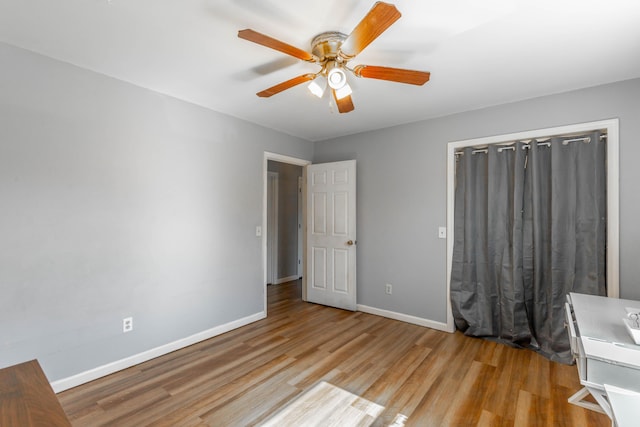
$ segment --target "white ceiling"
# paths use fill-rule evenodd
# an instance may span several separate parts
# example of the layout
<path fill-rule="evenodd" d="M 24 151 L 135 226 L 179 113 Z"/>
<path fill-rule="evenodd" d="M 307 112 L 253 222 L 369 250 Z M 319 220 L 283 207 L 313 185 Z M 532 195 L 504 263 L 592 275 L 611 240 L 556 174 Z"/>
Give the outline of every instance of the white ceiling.
<path fill-rule="evenodd" d="M 432 80 L 422 87 L 369 79 L 351 79 L 355 111 L 343 115 L 331 110 L 328 99 L 318 100 L 302 84 L 265 100 L 254 93 L 298 75 L 319 70 L 317 65 L 305 63 L 237 37 L 239 29 L 251 28 L 308 51 L 312 36 L 331 29 L 349 33 L 375 3 L 371 0 L 0 0 L 0 41 L 18 46 L 274 129 L 314 141 L 590 86 L 640 77 L 640 0 L 386 0 L 396 5 L 403 16 L 350 63 L 389 66 L 430 71 Z"/>

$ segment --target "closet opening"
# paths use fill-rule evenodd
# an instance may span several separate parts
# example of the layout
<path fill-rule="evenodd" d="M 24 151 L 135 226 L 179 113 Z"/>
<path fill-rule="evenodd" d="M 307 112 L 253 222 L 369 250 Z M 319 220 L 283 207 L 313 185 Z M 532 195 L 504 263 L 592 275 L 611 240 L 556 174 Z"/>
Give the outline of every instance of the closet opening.
<path fill-rule="evenodd" d="M 618 120 L 609 120 L 449 143 L 448 148 L 448 246 L 447 261 L 448 326 L 462 330 L 468 335 L 493 337 L 504 342 L 531 348 L 559 361 L 570 358 L 563 323 L 563 297 L 571 291 L 618 297 Z"/>

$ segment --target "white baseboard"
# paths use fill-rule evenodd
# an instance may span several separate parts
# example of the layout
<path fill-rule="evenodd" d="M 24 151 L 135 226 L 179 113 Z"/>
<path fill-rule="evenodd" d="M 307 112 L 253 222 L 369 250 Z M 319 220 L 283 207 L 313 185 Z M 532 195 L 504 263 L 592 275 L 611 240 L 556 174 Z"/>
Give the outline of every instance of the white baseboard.
<path fill-rule="evenodd" d="M 413 324 L 447 332 L 455 332 L 446 324 L 448 323 L 439 322 L 410 315 L 390 311 L 364 305 L 358 304 L 356 309 L 359 311 L 380 316 Z"/>
<path fill-rule="evenodd" d="M 69 377 L 52 382 L 51 386 L 56 393 L 66 390 L 116 372 L 136 365 L 171 352 L 230 331 L 262 319 L 266 318 L 266 312 L 260 312 L 222 325 L 221 325 L 169 343 L 126 358 L 109 363 Z"/>
<path fill-rule="evenodd" d="M 275 284 L 275 285 L 284 283 L 300 279 L 298 275 L 294 275 L 292 276 L 276 279 L 273 284 Z"/>

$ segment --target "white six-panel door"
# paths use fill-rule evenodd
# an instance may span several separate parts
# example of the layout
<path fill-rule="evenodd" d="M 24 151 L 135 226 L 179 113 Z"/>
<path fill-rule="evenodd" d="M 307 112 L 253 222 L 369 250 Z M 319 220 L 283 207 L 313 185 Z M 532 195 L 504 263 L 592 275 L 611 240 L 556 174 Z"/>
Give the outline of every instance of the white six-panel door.
<path fill-rule="evenodd" d="M 311 165 L 307 166 L 307 280 L 307 301 L 349 310 L 356 310 L 356 160 Z"/>

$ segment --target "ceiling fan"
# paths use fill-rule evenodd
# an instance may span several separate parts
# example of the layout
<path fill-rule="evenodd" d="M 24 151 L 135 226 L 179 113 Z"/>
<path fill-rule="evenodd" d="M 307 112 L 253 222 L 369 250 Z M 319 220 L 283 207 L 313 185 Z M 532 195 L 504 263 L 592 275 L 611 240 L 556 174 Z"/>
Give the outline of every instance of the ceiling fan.
<path fill-rule="evenodd" d="M 424 85 L 430 78 L 429 72 L 359 64 L 352 68 L 346 64 L 352 60 L 374 40 L 402 16 L 394 5 L 377 1 L 372 8 L 349 35 L 334 31 L 324 32 L 314 37 L 311 43 L 311 53 L 250 29 L 239 30 L 238 37 L 279 51 L 299 59 L 320 65 L 322 69 L 316 73 L 309 73 L 298 76 L 257 93 L 258 97 L 269 97 L 300 84 L 310 81 L 309 90 L 318 97 L 322 97 L 328 86 L 340 113 L 346 113 L 355 110 L 351 96 L 352 90 L 348 83 L 346 70 L 358 77 L 384 80 L 417 85 Z"/>

